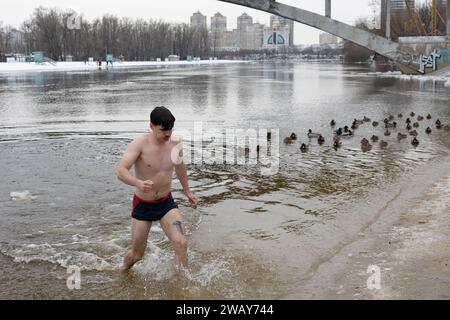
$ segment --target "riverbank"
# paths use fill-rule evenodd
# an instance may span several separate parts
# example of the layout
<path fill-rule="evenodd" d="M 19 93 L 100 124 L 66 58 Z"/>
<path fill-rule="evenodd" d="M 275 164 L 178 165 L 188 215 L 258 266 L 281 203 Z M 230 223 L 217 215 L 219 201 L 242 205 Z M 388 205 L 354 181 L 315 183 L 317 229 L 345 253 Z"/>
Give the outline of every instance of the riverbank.
<path fill-rule="evenodd" d="M 419 173 L 408 183 L 400 185 L 399 192 L 388 199 L 377 220 L 359 233 L 358 239 L 342 248 L 338 254 L 321 265 L 314 274 L 302 284 L 301 294 L 289 296 L 288 298 L 317 299 L 450 299 L 450 226 L 448 222 L 448 215 L 450 211 L 450 167 L 447 162 L 440 167 L 446 174 L 440 177 L 432 168 L 428 168 Z M 369 268 L 374 266 L 380 270 L 379 287 L 368 288 Z M 421 180 L 421 186 L 413 181 Z"/>
<path fill-rule="evenodd" d="M 394 72 L 388 71 L 390 72 L 372 72 L 368 74 L 380 78 L 391 78 L 409 81 L 427 82 L 430 81 L 434 83 L 443 83 L 445 87 L 450 87 L 450 71 L 442 74 L 438 76 L 420 75 L 405 75 L 398 71 Z"/>
<path fill-rule="evenodd" d="M 15 72 L 30 72 L 43 71 L 47 72 L 52 71 L 89 71 L 98 70 L 98 67 L 95 62 L 57 62 L 55 65 L 47 63 L 42 64 L 19 62 L 15 63 L 0 63 L 0 73 Z M 183 66 L 213 65 L 243 63 L 249 63 L 248 61 L 234 60 L 202 60 L 198 61 L 164 61 L 158 62 L 154 61 L 122 62 L 116 62 L 111 66 L 106 66 L 105 61 L 102 65 L 102 70 L 113 70 L 119 68 L 129 68 L 149 66 L 154 67 Z"/>

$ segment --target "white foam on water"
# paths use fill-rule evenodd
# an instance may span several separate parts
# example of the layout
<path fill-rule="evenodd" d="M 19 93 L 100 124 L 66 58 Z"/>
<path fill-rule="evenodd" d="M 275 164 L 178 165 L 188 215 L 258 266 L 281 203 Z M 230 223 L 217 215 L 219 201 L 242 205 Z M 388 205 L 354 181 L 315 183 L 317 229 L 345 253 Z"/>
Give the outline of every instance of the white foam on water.
<path fill-rule="evenodd" d="M 390 72 L 385 72 L 367 73 L 370 75 L 374 75 L 380 78 L 394 78 L 402 80 L 413 81 L 426 82 L 430 81 L 434 83 L 439 83 L 443 82 L 445 87 L 450 86 L 450 81 L 447 76 L 436 76 L 414 75 L 405 75 L 400 72 L 392 72 L 388 71 Z"/>
<path fill-rule="evenodd" d="M 24 191 L 20 191 L 12 192 L 10 193 L 10 197 L 12 201 L 27 201 L 37 199 L 37 196 L 33 196 L 30 191 L 26 190 Z"/>
<path fill-rule="evenodd" d="M 217 281 L 223 280 L 225 278 L 229 278 L 233 276 L 231 269 L 230 263 L 224 260 L 215 260 L 204 263 L 201 267 L 200 270 L 196 272 L 192 271 L 188 271 L 185 276 L 191 281 L 203 287 L 208 287 L 213 283 Z"/>
<path fill-rule="evenodd" d="M 150 276 L 157 281 L 167 280 L 173 277 L 174 273 L 173 266 L 173 256 L 174 254 L 172 250 L 164 250 L 149 242 L 148 247 L 149 252 L 146 253 L 143 260 L 134 266 L 134 270 L 139 273 Z"/>

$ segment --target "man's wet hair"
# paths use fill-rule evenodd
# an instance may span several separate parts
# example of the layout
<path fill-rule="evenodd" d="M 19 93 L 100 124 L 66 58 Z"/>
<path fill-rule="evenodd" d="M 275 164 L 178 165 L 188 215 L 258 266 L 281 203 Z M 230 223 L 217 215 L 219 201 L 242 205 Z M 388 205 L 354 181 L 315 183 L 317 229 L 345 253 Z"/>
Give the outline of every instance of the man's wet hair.
<path fill-rule="evenodd" d="M 160 107 L 156 107 L 151 113 L 150 116 L 150 120 L 153 125 L 158 126 L 162 126 L 164 131 L 165 131 L 173 129 L 175 121 L 176 120 L 172 113 L 167 108 L 163 106 L 158 106 Z"/>

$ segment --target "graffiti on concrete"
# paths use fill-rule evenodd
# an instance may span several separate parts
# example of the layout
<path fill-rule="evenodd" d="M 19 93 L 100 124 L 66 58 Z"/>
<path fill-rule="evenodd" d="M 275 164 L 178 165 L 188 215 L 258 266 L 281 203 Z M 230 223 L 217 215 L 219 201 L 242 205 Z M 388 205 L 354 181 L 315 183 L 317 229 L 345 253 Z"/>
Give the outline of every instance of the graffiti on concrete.
<path fill-rule="evenodd" d="M 435 71 L 437 70 L 437 61 L 441 56 L 441 55 L 436 49 L 429 55 L 425 55 L 421 54 L 419 58 L 419 67 L 420 65 L 419 71 L 420 73 L 425 74 L 426 67 L 427 68 L 432 68 L 434 72 Z"/>

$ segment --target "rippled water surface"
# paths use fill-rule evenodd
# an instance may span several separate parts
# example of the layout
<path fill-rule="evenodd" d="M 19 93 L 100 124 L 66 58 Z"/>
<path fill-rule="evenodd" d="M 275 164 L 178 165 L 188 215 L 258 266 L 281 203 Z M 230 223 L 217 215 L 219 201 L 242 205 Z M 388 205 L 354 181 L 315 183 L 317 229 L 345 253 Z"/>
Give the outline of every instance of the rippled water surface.
<path fill-rule="evenodd" d="M 384 204 L 398 192 L 403 178 L 414 176 L 415 171 L 426 166 L 435 166 L 439 176 L 439 163 L 449 160 L 449 131 L 435 129 L 434 121 L 438 118 L 445 124 L 450 123 L 449 89 L 438 83 L 375 78 L 362 67 L 326 64 L 274 63 L 249 63 L 221 66 L 203 67 L 140 69 L 100 72 L 33 73 L 0 75 L 0 252 L 0 298 L 171 299 L 248 298 L 279 298 L 302 289 L 297 283 L 334 254 L 377 216 Z M 177 119 L 175 129 L 193 131 L 194 122 L 201 122 L 203 129 L 279 129 L 281 139 L 272 142 L 279 150 L 275 175 L 261 175 L 261 165 L 210 164 L 200 163 L 189 165 L 190 185 L 201 201 L 197 208 L 192 208 L 181 194 L 179 181 L 174 180 L 175 196 L 186 218 L 189 235 L 190 270 L 183 279 L 174 274 L 171 267 L 173 254 L 168 241 L 158 224 L 153 226 L 145 259 L 127 276 L 121 275 L 119 269 L 123 256 L 130 244 L 130 210 L 132 191 L 115 178 L 115 167 L 131 138 L 147 130 L 149 113 L 157 105 L 169 106 Z M 354 118 L 361 119 L 365 116 L 380 122 L 390 114 L 401 124 L 386 137 L 382 126 L 375 128 L 369 123 L 361 125 L 353 138 L 342 140 L 342 147 L 336 150 L 332 146 L 331 118 L 340 126 L 350 125 Z M 434 119 L 420 121 L 418 148 L 411 145 L 411 137 L 398 142 L 397 132 L 406 132 L 404 121 L 411 111 L 424 116 L 430 113 Z M 81 267 L 82 289 L 71 291 L 66 286 L 67 266 Z M 360 142 L 363 137 L 370 138 L 374 133 L 389 143 L 385 150 L 376 145 L 368 152 L 361 151 Z M 223 142 L 196 143 L 195 139 L 186 145 L 198 154 L 212 145 L 222 152 Z M 10 192 L 29 190 L 36 199 L 11 201 Z M 305 135 L 309 128 L 324 135 L 326 141 L 322 146 Z M 285 145 L 282 139 L 294 131 L 300 137 L 294 144 Z M 309 146 L 308 152 L 302 153 L 299 149 L 301 142 Z M 431 136 L 424 133 L 427 125 L 433 129 Z"/>

